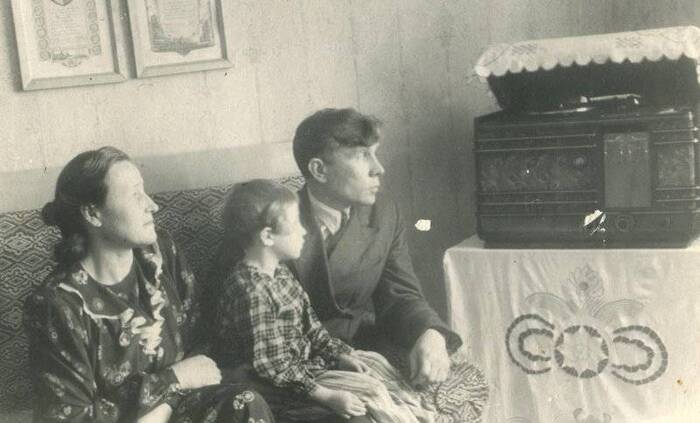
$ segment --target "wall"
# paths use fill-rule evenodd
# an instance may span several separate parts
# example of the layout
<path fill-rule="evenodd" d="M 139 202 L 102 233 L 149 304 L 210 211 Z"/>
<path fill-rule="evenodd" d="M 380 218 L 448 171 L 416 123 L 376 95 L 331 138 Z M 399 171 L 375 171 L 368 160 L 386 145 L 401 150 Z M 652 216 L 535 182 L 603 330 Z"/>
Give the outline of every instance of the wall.
<path fill-rule="evenodd" d="M 611 18 L 608 28 L 612 31 L 627 31 L 650 28 L 687 25 L 693 25 L 700 26 L 700 3 L 693 0 L 666 0 L 662 1 L 646 0 L 617 0 L 610 6 Z"/>
<path fill-rule="evenodd" d="M 294 171 L 289 142 L 297 122 L 316 109 L 328 106 L 352 106 L 382 118 L 385 123 L 381 154 L 387 169 L 385 186 L 405 210 L 414 261 L 430 301 L 442 312 L 445 298 L 441 287 L 441 258 L 444 250 L 474 232 L 474 205 L 471 144 L 472 118 L 496 108 L 485 86 L 472 78 L 472 66 L 483 49 L 491 43 L 604 32 L 628 12 L 626 7 L 603 0 L 224 0 L 227 37 L 232 41 L 234 65 L 231 69 L 135 80 L 131 48 L 123 45 L 118 54 L 129 69 L 131 80 L 117 84 L 22 93 L 9 0 L 0 3 L 0 141 L 4 158 L 0 165 L 0 211 L 38 207 L 48 199 L 59 167 L 81 150 L 104 144 L 116 145 L 136 157 L 142 165 L 150 191 L 200 186 L 256 176 L 289 174 Z M 126 0 L 114 0 L 120 24 L 117 30 L 128 38 Z M 432 231 L 415 232 L 410 224 L 420 217 L 433 220 Z M 637 1 L 626 1 L 629 8 Z"/>

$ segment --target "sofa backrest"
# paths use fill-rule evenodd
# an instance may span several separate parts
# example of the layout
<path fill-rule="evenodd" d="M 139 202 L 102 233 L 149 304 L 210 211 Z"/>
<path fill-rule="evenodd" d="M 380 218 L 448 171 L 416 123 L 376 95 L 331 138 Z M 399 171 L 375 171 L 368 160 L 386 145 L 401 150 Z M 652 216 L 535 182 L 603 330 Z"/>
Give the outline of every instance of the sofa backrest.
<path fill-rule="evenodd" d="M 47 276 L 54 267 L 53 248 L 59 238 L 58 230 L 47 226 L 42 222 L 39 209 L 0 214 L 0 412 L 28 408 L 32 400 L 28 358 L 28 342 L 23 325 L 23 309 L 26 298 Z M 176 243 L 185 253 L 196 277 L 201 281 L 208 272 L 221 236 L 220 215 L 224 198 L 231 185 L 159 193 L 151 195 L 161 209 L 156 213 L 156 225 L 168 231 Z M 277 180 L 295 191 L 303 184 L 303 177 L 295 176 Z"/>

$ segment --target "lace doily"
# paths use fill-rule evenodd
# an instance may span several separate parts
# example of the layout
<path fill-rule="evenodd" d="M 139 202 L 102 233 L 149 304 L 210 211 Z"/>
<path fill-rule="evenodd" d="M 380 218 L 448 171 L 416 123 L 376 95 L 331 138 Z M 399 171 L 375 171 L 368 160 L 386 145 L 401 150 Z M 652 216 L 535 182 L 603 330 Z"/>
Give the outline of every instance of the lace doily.
<path fill-rule="evenodd" d="M 563 38 L 525 41 L 509 44 L 497 44 L 487 49 L 478 60 L 474 71 L 484 81 L 489 75 L 501 76 L 508 73 L 532 72 L 538 70 L 550 70 L 557 66 L 568 67 L 574 65 L 587 65 L 591 63 L 602 64 L 608 62 L 621 63 L 627 60 L 636 64 L 643 60 L 658 61 L 663 58 L 677 60 L 682 54 L 698 63 L 700 55 L 700 28 L 692 26 L 684 26 L 626 32 Z M 696 74 L 700 76 L 700 66 L 696 66 Z"/>

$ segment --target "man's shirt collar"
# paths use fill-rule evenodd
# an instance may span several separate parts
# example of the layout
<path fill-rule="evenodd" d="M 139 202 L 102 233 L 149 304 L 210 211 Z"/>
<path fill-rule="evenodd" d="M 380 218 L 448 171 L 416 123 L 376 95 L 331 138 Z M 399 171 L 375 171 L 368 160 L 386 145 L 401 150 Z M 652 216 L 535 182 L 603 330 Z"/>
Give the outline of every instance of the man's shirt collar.
<path fill-rule="evenodd" d="M 331 207 L 316 198 L 312 193 L 311 189 L 307 189 L 310 205 L 317 224 L 319 225 L 324 239 L 327 237 L 336 233 L 340 230 L 343 214 L 345 215 L 346 220 L 349 219 L 350 213 L 350 207 L 347 208 L 341 211 Z"/>

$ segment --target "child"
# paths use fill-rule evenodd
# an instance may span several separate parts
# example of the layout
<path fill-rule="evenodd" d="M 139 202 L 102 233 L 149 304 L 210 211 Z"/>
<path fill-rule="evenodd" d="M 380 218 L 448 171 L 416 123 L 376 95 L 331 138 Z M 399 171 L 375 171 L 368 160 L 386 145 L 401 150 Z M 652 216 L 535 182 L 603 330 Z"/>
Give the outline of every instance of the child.
<path fill-rule="evenodd" d="M 272 181 L 256 180 L 233 187 L 224 211 L 227 244 L 241 246 L 241 259 L 228 274 L 224 283 L 224 293 L 219 303 L 220 312 L 218 342 L 233 360 L 251 363 L 256 375 L 289 394 L 289 404 L 297 403 L 300 395 L 344 418 L 367 415 L 373 422 L 417 422 L 433 421 L 433 414 L 421 407 L 417 394 L 401 378 L 400 374 L 379 354 L 366 351 L 356 351 L 339 339 L 331 337 L 318 319 L 303 288 L 283 262 L 299 257 L 306 232 L 299 220 L 298 199 L 292 191 Z M 279 410 L 285 417 L 305 421 L 318 416 L 313 407 L 290 407 Z"/>

